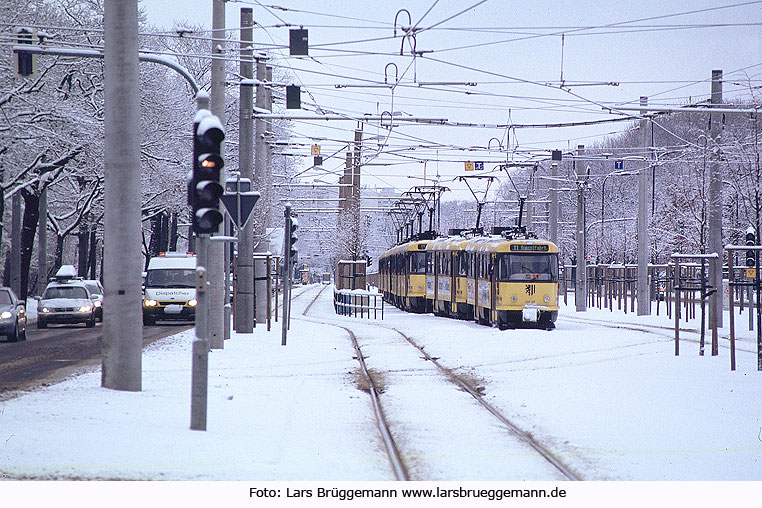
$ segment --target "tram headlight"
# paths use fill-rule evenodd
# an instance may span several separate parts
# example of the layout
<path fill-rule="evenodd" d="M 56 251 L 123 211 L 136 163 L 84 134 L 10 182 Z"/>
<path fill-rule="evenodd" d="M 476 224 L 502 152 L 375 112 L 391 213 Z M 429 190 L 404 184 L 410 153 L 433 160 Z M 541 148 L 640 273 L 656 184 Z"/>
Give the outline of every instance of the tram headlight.
<path fill-rule="evenodd" d="M 544 300 L 547 304 L 550 300 L 550 297 L 549 296 L 545 296 L 544 299 Z"/>
<path fill-rule="evenodd" d="M 517 297 L 516 295 L 512 295 L 511 298 L 510 298 L 512 302 L 516 302 L 517 301 Z"/>

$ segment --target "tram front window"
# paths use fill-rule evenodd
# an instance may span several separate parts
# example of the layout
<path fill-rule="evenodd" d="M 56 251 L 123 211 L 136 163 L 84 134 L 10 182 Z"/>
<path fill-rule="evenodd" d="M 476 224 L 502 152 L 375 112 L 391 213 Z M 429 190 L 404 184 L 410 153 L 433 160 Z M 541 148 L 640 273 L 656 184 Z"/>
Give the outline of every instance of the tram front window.
<path fill-rule="evenodd" d="M 557 254 L 505 254 L 499 256 L 498 267 L 498 280 L 503 281 L 557 281 Z"/>

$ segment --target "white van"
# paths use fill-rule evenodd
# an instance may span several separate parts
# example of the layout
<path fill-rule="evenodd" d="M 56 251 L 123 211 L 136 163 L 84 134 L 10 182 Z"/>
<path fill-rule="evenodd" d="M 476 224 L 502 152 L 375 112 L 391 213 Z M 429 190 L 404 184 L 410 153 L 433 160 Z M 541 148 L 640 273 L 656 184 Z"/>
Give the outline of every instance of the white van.
<path fill-rule="evenodd" d="M 144 282 L 143 317 L 143 325 L 154 325 L 157 320 L 175 320 L 179 319 L 194 320 L 195 316 L 196 299 L 195 282 L 196 256 L 192 254 L 184 254 L 173 252 L 166 252 L 150 259 Z"/>

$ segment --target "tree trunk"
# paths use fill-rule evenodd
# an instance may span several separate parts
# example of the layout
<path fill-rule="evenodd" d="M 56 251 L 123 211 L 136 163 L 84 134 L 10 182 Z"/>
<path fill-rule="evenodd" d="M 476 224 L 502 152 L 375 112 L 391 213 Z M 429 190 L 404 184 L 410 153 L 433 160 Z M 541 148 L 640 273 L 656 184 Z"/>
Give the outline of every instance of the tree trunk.
<path fill-rule="evenodd" d="M 90 246 L 88 260 L 88 267 L 90 274 L 90 279 L 94 280 L 96 279 L 97 255 L 97 251 L 98 245 L 96 231 L 94 228 L 90 233 Z"/>
<path fill-rule="evenodd" d="M 172 211 L 171 220 L 169 235 L 169 251 L 173 252 L 177 250 L 178 230 L 178 215 L 176 211 Z"/>
<path fill-rule="evenodd" d="M 87 266 L 89 250 L 89 232 L 85 223 L 83 223 L 78 234 L 78 267 L 77 272 L 79 277 L 86 277 L 87 273 Z"/>
<path fill-rule="evenodd" d="M 39 194 L 25 189 L 21 191 L 21 195 L 24 200 L 24 209 L 22 222 L 21 239 L 21 271 L 20 275 L 21 281 L 19 298 L 25 301 L 29 293 L 29 273 L 30 269 L 35 237 L 37 232 L 37 226 L 39 219 Z"/>
<path fill-rule="evenodd" d="M 160 231 L 159 248 L 160 252 L 167 252 L 169 249 L 169 216 L 165 213 L 160 214 Z"/>

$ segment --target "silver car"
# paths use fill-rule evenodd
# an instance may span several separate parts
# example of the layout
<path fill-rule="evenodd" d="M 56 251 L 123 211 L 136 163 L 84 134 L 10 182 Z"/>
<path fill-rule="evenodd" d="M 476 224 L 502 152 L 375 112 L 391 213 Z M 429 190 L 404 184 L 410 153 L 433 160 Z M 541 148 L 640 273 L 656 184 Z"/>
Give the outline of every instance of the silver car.
<path fill-rule="evenodd" d="M 89 328 L 95 326 L 96 320 L 95 305 L 90 293 L 83 281 L 77 279 L 58 282 L 51 282 L 46 288 L 38 304 L 37 328 L 46 328 L 48 324 L 61 323 L 84 323 Z"/>
<path fill-rule="evenodd" d="M 0 334 L 7 336 L 9 342 L 22 341 L 26 339 L 26 303 L 18 299 L 15 294 L 10 288 L 4 287 L 0 287 Z"/>

